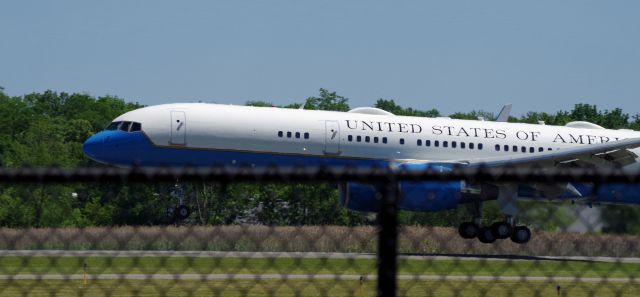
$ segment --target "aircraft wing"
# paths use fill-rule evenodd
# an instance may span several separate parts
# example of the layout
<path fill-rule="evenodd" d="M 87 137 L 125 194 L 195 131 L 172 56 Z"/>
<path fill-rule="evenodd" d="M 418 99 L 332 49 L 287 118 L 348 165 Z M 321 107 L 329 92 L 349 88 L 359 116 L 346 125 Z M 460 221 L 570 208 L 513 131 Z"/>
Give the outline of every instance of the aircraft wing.
<path fill-rule="evenodd" d="M 623 140 L 590 145 L 585 145 L 578 147 L 532 154 L 528 153 L 517 156 L 483 158 L 457 161 L 456 163 L 465 163 L 470 166 L 477 166 L 481 165 L 490 167 L 511 166 L 518 166 L 522 165 L 529 166 L 552 167 L 559 166 L 577 166 L 581 167 L 590 166 L 624 166 L 635 162 L 639 156 L 630 150 L 640 147 L 640 138 L 632 138 Z"/>

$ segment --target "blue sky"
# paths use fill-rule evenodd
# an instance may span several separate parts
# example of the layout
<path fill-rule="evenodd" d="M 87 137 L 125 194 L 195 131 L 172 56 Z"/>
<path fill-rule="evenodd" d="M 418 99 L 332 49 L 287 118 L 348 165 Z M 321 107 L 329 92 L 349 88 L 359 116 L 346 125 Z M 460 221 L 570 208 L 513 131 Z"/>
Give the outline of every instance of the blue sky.
<path fill-rule="evenodd" d="M 145 104 L 202 101 L 242 104 L 248 100 L 266 100 L 278 104 L 299 102 L 325 88 L 350 98 L 351 106 L 370 106 L 379 98 L 393 99 L 401 105 L 422 109 L 437 108 L 445 114 L 457 111 L 484 110 L 497 112 L 503 103 L 513 103 L 515 115 L 531 110 L 552 112 L 561 109 L 570 109 L 576 103 L 593 103 L 604 109 L 620 107 L 632 114 L 640 112 L 640 3 L 636 1 L 305 1 L 63 1 L 9 1 L 0 4 L 0 84 L 10 96 L 49 89 L 70 92 L 83 92 L 97 96 L 109 94 Z"/>

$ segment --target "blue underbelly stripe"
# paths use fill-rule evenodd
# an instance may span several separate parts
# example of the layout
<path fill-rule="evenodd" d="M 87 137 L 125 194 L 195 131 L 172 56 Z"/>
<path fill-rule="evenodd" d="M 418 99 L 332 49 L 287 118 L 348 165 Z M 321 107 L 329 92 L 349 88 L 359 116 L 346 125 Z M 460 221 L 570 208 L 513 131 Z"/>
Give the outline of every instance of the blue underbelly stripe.
<path fill-rule="evenodd" d="M 113 144 L 109 145 L 103 161 L 109 164 L 120 166 L 130 166 L 134 165 L 146 167 L 161 166 L 179 167 L 190 166 L 199 167 L 222 166 L 314 166 L 322 165 L 333 166 L 385 166 L 389 164 L 388 160 L 364 159 L 342 157 L 265 153 L 256 152 L 208 149 L 178 148 L 154 146 L 143 133 L 128 133 L 117 135 L 121 140 L 113 140 Z"/>

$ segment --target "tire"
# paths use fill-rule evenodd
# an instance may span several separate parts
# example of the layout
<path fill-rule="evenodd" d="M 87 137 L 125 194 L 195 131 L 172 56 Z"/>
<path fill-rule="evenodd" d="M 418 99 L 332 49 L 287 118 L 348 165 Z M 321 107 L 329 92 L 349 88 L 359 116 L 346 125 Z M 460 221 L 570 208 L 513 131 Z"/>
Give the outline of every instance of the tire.
<path fill-rule="evenodd" d="M 459 226 L 458 230 L 459 234 L 462 238 L 469 239 L 475 238 L 477 237 L 480 230 L 479 226 L 476 224 L 472 222 L 464 222 Z"/>
<path fill-rule="evenodd" d="M 490 228 L 488 228 L 484 227 L 480 229 L 478 236 L 479 241 L 483 243 L 492 243 L 496 241 L 496 237 L 492 233 Z"/>
<path fill-rule="evenodd" d="M 178 219 L 182 220 L 186 219 L 190 215 L 190 211 L 189 208 L 183 205 L 180 205 L 176 210 L 176 214 L 178 218 Z"/>
<path fill-rule="evenodd" d="M 510 237 L 512 233 L 513 229 L 511 225 L 505 222 L 496 222 L 491 225 L 490 229 L 494 236 L 495 237 L 499 239 L 505 239 Z"/>
<path fill-rule="evenodd" d="M 531 232 L 528 227 L 522 226 L 518 226 L 513 229 L 513 231 L 511 235 L 511 240 L 515 243 L 520 244 L 524 244 L 528 242 L 531 238 Z"/>

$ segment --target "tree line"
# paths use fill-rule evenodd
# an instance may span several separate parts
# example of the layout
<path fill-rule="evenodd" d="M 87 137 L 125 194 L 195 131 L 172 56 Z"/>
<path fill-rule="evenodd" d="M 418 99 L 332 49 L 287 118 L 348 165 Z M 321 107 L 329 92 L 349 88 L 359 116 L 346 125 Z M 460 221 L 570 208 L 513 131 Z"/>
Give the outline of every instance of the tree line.
<path fill-rule="evenodd" d="M 82 143 L 91 135 L 101 130 L 118 115 L 144 106 L 115 96 L 95 97 L 85 94 L 48 91 L 20 96 L 8 96 L 0 88 L 0 166 L 9 167 L 57 166 L 61 167 L 102 166 L 88 159 L 81 151 Z M 97 226 L 170 224 L 175 221 L 167 216 L 165 209 L 176 203 L 171 196 L 174 184 L 37 184 L 26 186 L 0 185 L 0 226 L 11 227 Z M 190 183 L 184 185 L 188 204 L 194 212 L 185 224 L 255 224 L 278 225 L 311 225 L 320 224 L 351 225 L 372 224 L 376 218 L 372 215 L 348 211 L 338 205 L 338 189 L 332 184 L 271 184 L 241 183 L 225 185 L 214 183 Z M 563 125 L 571 121 L 589 121 L 607 128 L 640 130 L 640 114 L 630 115 L 617 108 L 612 110 L 600 110 L 595 105 L 576 104 L 572 110 L 553 113 L 529 112 L 520 117 L 510 117 L 509 122 L 536 123 L 542 121 L 550 125 Z M 640 234 L 640 207 L 624 206 L 603 206 L 604 232 Z M 535 203 L 526 206 L 531 209 L 523 220 L 537 228 L 552 230 L 568 224 L 570 220 L 563 203 Z M 403 224 L 419 224 L 443 226 L 453 226 L 468 218 L 467 210 L 461 209 L 434 213 L 401 212 L 400 220 Z M 321 88 L 317 95 L 306 98 L 303 103 L 288 104 L 282 108 L 298 108 L 304 103 L 304 109 L 346 111 L 350 109 L 348 98 Z M 373 105 L 397 115 L 428 117 L 442 116 L 437 109 L 419 110 L 398 105 L 394 100 L 380 98 Z M 495 118 L 494 113 L 483 111 L 452 113 L 449 117 L 459 119 Z M 495 204 L 489 202 L 485 208 L 485 218 L 489 221 L 498 219 L 500 215 Z M 269 101 L 247 101 L 248 106 L 274 106 Z"/>

